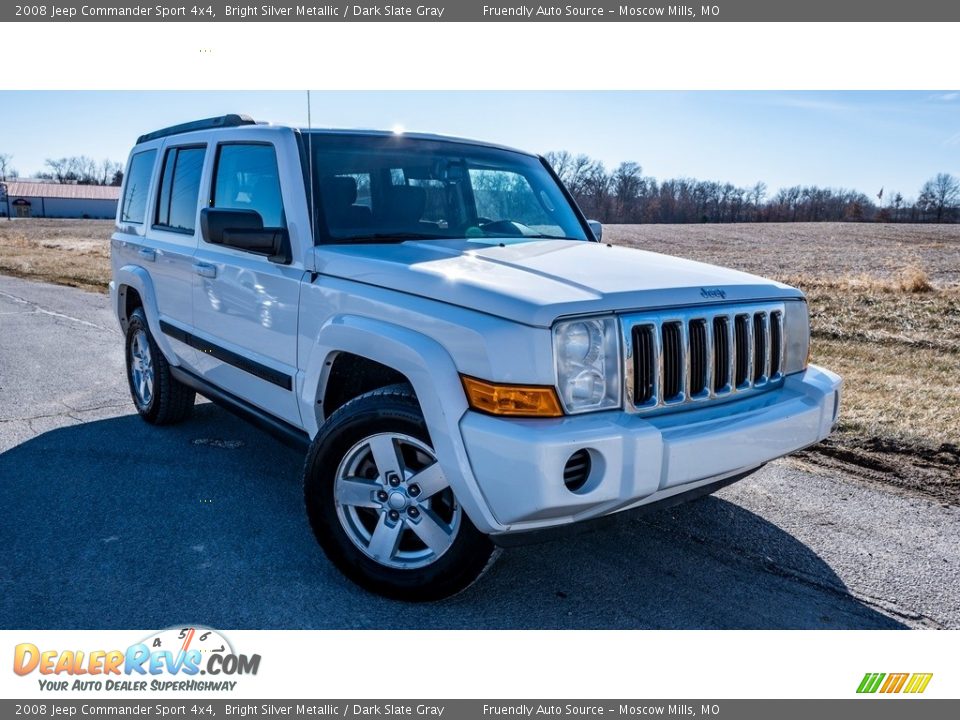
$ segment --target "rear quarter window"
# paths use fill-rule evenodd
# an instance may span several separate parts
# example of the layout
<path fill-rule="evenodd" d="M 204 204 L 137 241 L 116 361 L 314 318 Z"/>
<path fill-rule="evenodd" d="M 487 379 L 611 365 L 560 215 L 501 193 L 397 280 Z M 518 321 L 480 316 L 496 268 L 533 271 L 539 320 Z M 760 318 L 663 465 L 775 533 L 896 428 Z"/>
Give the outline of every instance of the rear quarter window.
<path fill-rule="evenodd" d="M 150 150 L 133 155 L 130 161 L 121 206 L 120 221 L 126 223 L 142 224 L 144 220 L 150 182 L 157 154 L 157 150 Z"/>

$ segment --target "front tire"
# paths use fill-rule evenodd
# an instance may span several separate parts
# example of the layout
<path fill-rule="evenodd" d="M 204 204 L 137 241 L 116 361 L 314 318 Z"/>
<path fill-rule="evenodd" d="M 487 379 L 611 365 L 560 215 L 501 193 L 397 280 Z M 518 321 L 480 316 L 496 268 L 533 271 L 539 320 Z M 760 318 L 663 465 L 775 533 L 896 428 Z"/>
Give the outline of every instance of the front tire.
<path fill-rule="evenodd" d="M 142 308 L 137 308 L 131 314 L 128 322 L 126 336 L 126 363 L 128 383 L 132 398 L 139 414 L 147 422 L 157 425 L 177 424 L 191 415 L 195 400 L 195 392 L 175 379 L 171 373 L 169 364 L 153 338 Z"/>
<path fill-rule="evenodd" d="M 434 601 L 460 592 L 481 576 L 496 555 L 491 540 L 477 530 L 458 503 L 435 456 L 419 405 L 409 386 L 399 385 L 374 390 L 356 398 L 337 410 L 324 425 L 312 445 L 304 468 L 304 491 L 307 514 L 316 539 L 329 558 L 344 575 L 366 589 L 391 598 L 412 601 Z"/>

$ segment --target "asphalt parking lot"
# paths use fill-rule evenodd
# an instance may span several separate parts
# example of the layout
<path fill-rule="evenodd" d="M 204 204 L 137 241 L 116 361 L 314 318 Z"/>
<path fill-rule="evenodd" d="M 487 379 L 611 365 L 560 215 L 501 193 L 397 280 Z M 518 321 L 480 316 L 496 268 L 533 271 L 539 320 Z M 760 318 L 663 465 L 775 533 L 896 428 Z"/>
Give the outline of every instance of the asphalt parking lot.
<path fill-rule="evenodd" d="M 105 296 L 0 276 L 0 548 L 0 628 L 162 628 L 188 621 L 221 628 L 960 628 L 960 509 L 784 460 L 709 498 L 654 514 L 619 518 L 607 528 L 561 541 L 509 550 L 480 582 L 456 598 L 429 605 L 408 605 L 370 596 L 341 577 L 316 546 L 303 513 L 300 483 L 301 456 L 207 402 L 197 407 L 194 419 L 173 428 L 152 428 L 138 419 L 128 396 L 123 372 L 122 339 Z"/>

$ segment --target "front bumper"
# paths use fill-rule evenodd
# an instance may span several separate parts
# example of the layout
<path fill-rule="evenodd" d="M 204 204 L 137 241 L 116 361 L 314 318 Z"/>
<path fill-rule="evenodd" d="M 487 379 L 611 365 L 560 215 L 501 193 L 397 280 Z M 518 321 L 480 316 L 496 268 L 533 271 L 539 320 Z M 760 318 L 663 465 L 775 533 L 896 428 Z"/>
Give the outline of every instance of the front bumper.
<path fill-rule="evenodd" d="M 494 533 L 523 532 L 565 525 L 658 501 L 747 472 L 771 460 L 818 442 L 829 435 L 838 415 L 842 380 L 836 374 L 812 365 L 806 371 L 787 377 L 780 388 L 727 403 L 652 417 L 616 411 L 546 420 L 523 420 L 499 418 L 468 411 L 460 421 L 460 430 L 481 497 L 500 526 Z M 592 469 L 584 487 L 573 493 L 563 483 L 563 468 L 570 456 L 581 448 L 590 451 Z"/>

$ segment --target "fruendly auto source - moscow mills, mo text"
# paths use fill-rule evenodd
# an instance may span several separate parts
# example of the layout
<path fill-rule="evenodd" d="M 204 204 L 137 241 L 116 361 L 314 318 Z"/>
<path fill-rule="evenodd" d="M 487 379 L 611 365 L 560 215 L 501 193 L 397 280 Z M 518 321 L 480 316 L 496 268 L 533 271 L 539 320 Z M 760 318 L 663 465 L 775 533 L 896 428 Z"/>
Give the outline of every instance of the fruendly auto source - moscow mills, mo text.
<path fill-rule="evenodd" d="M 140 19 L 154 21 L 177 20 L 257 20 L 296 19 L 443 20 L 447 14 L 445 6 L 421 4 L 279 4 L 275 3 L 261 4 L 214 5 L 201 3 L 193 5 L 138 5 L 124 6 L 35 4 L 15 6 L 15 16 L 26 20 L 119 19 Z M 613 5 L 608 6 L 568 5 L 539 5 L 483 5 L 479 12 L 482 18 L 496 20 L 567 18 L 572 19 L 615 19 L 670 18 L 676 19 L 717 18 L 722 13 L 719 5 L 686 6 L 678 5 Z"/>

